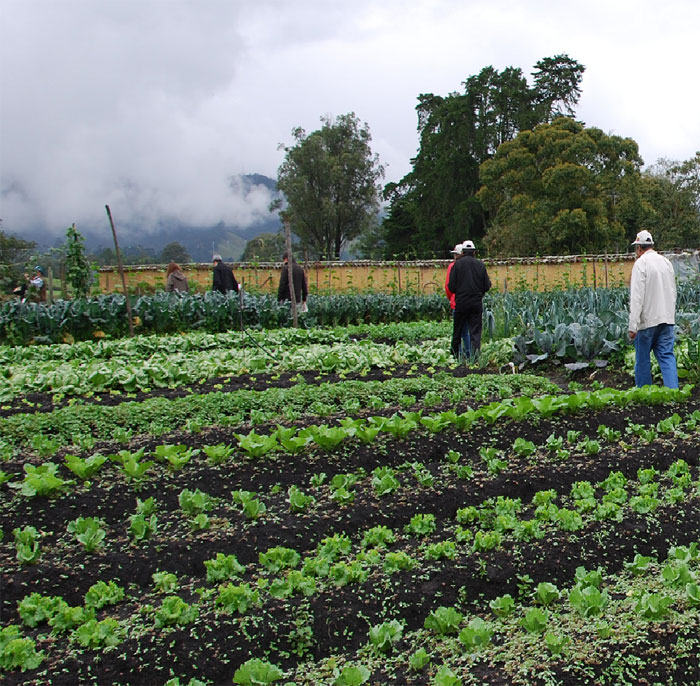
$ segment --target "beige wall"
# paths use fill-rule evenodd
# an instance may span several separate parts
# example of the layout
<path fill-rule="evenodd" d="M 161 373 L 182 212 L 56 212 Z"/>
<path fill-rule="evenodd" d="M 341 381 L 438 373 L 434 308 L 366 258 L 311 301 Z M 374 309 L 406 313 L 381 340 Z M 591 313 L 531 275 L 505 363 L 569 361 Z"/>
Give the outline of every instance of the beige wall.
<path fill-rule="evenodd" d="M 628 284 L 634 259 L 632 254 L 610 256 L 576 256 L 533 259 L 484 260 L 494 287 L 500 291 L 523 289 L 544 290 L 581 286 L 598 287 L 624 286 Z M 304 263 L 310 292 L 321 294 L 356 292 L 421 293 L 443 293 L 448 259 L 417 262 L 358 262 Z M 234 263 L 233 268 L 237 280 L 243 282 L 245 289 L 255 293 L 276 293 L 282 263 L 264 263 L 258 266 L 244 263 Z M 165 288 L 165 267 L 158 265 L 124 267 L 128 288 L 141 292 Z M 195 264 L 182 266 L 192 289 L 209 290 L 212 282 L 211 264 Z M 121 279 L 116 268 L 101 268 L 99 275 L 101 292 L 122 291 Z"/>

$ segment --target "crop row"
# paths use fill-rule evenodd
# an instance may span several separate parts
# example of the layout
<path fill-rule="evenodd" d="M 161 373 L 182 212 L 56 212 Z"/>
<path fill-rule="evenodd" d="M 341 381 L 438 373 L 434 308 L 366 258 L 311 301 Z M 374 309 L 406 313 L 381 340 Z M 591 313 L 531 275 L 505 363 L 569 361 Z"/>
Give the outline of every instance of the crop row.
<path fill-rule="evenodd" d="M 408 368 L 406 377 L 387 378 L 383 381 L 350 380 L 338 383 L 326 382 L 308 384 L 302 374 L 291 378 L 289 388 L 272 386 L 259 391 L 246 388 L 222 390 L 222 384 L 214 384 L 202 394 L 188 393 L 176 398 L 149 398 L 143 401 L 127 400 L 115 406 L 101 403 L 104 398 L 97 396 L 92 404 L 76 401 L 48 412 L 33 412 L 36 403 L 25 399 L 19 406 L 24 412 L 0 419 L 3 438 L 2 446 L 6 458 L 17 448 L 32 449 L 40 456 L 49 457 L 61 446 L 73 444 L 76 449 L 88 449 L 98 441 L 126 442 L 145 432 L 158 435 L 182 428 L 195 432 L 214 424 L 233 426 L 294 421 L 302 417 L 312 419 L 342 413 L 354 414 L 363 409 L 376 411 L 399 407 L 408 409 L 420 402 L 430 408 L 448 402 L 455 405 L 466 402 L 482 404 L 495 397 L 551 393 L 559 389 L 555 385 L 540 377 L 528 375 L 471 375 L 455 377 L 442 370 L 430 376 L 414 374 Z"/>
<path fill-rule="evenodd" d="M 431 566 L 447 560 L 465 565 L 465 550 L 487 562 L 489 552 L 511 543 L 552 539 L 554 530 L 571 532 L 571 536 L 582 537 L 602 512 L 603 520 L 628 518 L 628 509 L 658 521 L 664 510 L 674 503 L 697 501 L 698 484 L 687 465 L 678 460 L 664 473 L 641 467 L 634 482 L 615 472 L 597 482 L 575 482 L 568 495 L 549 490 L 536 493 L 527 509 L 517 499 L 495 498 L 457 509 L 454 523 L 437 529 L 428 512 L 408 515 L 404 531 L 392 531 L 377 524 L 350 537 L 339 534 L 327 537 L 305 555 L 287 547 L 275 546 L 258 552 L 258 569 L 248 561 L 246 570 L 226 553 L 215 554 L 204 564 L 208 583 L 217 587 L 195 593 L 185 584 L 180 595 L 176 586 L 181 580 L 154 571 L 154 583 L 161 586 L 162 600 L 147 606 L 132 598 L 133 606 L 117 618 L 108 615 L 91 616 L 90 609 L 110 608 L 110 601 L 88 600 L 94 596 L 120 596 L 108 579 L 94 591 L 94 578 L 86 594 L 84 607 L 28 596 L 20 615 L 26 615 L 28 624 L 55 621 L 58 635 L 68 633 L 75 644 L 99 651 L 122 641 L 128 628 L 133 640 L 155 628 L 167 632 L 198 624 L 197 619 L 231 614 L 240 630 L 253 631 L 252 616 L 268 617 L 261 605 L 296 597 L 310 603 L 321 593 L 324 603 L 345 586 L 360 588 L 371 580 L 373 589 L 394 587 L 388 578 L 409 574 L 416 584 Z M 636 557 L 630 560 L 630 573 L 641 574 L 652 568 L 661 577 L 619 598 L 609 592 L 586 591 L 593 585 L 578 578 L 566 594 L 561 589 L 562 580 L 534 585 L 521 578 L 520 609 L 511 607 L 505 595 L 491 598 L 493 612 L 504 614 L 495 625 L 486 627 L 474 621 L 478 613 L 471 609 L 469 623 L 457 608 L 439 607 L 424 612 L 425 631 L 415 633 L 424 643 L 414 642 L 400 620 L 381 621 L 369 628 L 366 651 L 358 653 L 371 665 L 379 657 L 413 645 L 409 661 L 417 671 L 429 668 L 430 660 L 455 666 L 477 654 L 494 640 L 520 643 L 543 642 L 553 654 L 574 649 L 570 644 L 584 640 L 590 630 L 615 641 L 679 610 L 691 618 L 696 596 L 696 555 L 691 547 L 683 560 L 673 552 L 664 568 Z M 220 515 L 207 524 L 208 513 L 218 506 L 207 494 L 181 491 L 177 499 L 184 521 L 161 540 L 192 537 L 192 531 L 218 530 L 219 545 L 226 539 Z M 234 525 L 255 532 L 258 523 L 274 515 L 274 507 L 255 494 L 238 489 L 231 500 L 243 521 Z M 70 559 L 71 535 L 81 547 L 108 545 L 98 523 L 86 527 L 86 516 L 68 524 L 67 537 L 53 538 L 61 556 Z M 137 501 L 137 509 L 129 516 L 128 531 L 133 545 L 144 545 L 149 525 L 160 540 L 158 507 L 154 501 Z M 413 484 L 392 488 L 393 474 L 375 471 L 363 479 L 376 498 L 397 497 Z M 691 415 L 683 422 L 673 416 L 656 424 L 658 434 L 686 441 L 692 438 L 683 431 L 697 433 L 697 416 Z M 447 451 L 443 457 L 445 470 L 436 475 L 443 493 L 449 478 L 481 480 L 476 469 L 458 474 L 459 462 Z M 321 482 L 307 493 L 290 489 L 277 498 L 305 518 L 304 499 L 325 486 Z M 303 654 L 312 649 L 309 634 L 300 631 L 291 646 Z M 560 461 L 557 435 L 533 450 L 544 450 Z M 424 488 L 430 488 L 424 471 L 410 465 L 407 472 Z M 175 472 L 182 468 L 164 446 L 156 452 Z M 494 476 L 494 462 L 499 456 L 482 449 L 485 472 Z M 527 457 L 532 447 L 516 440 L 510 448 L 514 456 Z M 632 423 L 626 433 L 644 443 L 653 439 Z M 31 647 L 20 628 L 8 629 L 26 650 Z M 570 434 L 564 440 L 585 455 L 589 451 Z M 637 509 L 651 497 L 660 501 L 656 508 Z M 597 433 L 606 441 L 617 438 L 600 426 Z M 419 646 L 432 646 L 429 655 L 418 658 Z M 15 547 L 26 546 L 31 558 L 32 542 L 16 541 Z M 335 507 L 349 506 L 350 500 L 336 499 Z M 594 617 L 596 622 L 581 627 L 581 620 Z M 334 489 L 348 491 L 347 480 Z M 438 642 L 424 640 L 430 634 L 439 636 Z M 398 637 L 391 627 L 402 624 Z M 94 481 L 100 473 L 83 474 Z M 662 580 L 666 590 L 656 588 Z"/>

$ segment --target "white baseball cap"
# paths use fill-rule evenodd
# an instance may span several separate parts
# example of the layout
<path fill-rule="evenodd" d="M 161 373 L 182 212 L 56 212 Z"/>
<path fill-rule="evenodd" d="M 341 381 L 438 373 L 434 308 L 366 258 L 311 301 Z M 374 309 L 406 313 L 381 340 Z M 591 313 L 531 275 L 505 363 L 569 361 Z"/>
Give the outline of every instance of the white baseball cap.
<path fill-rule="evenodd" d="M 454 249 L 449 252 L 456 254 L 461 254 L 462 252 L 462 243 L 460 243 L 455 245 Z"/>
<path fill-rule="evenodd" d="M 652 236 L 650 232 L 646 230 L 641 230 L 637 235 L 635 241 L 630 245 L 637 246 L 637 245 L 644 246 L 649 246 L 654 244 Z"/>
<path fill-rule="evenodd" d="M 475 245 L 472 240 L 467 240 L 462 243 L 462 250 L 476 250 Z"/>

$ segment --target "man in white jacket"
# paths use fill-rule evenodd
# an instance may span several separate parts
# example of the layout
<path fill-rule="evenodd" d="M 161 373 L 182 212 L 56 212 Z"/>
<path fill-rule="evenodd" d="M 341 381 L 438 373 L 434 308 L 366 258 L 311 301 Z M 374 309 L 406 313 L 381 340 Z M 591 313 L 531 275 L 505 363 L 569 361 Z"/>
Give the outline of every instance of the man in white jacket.
<path fill-rule="evenodd" d="M 632 244 L 635 249 L 636 260 L 632 270 L 630 291 L 629 337 L 634 342 L 636 354 L 635 369 L 635 382 L 638 387 L 652 384 L 650 352 L 653 350 L 661 371 L 664 385 L 671 388 L 678 388 L 678 380 L 676 360 L 673 352 L 676 296 L 676 285 L 674 269 L 669 260 L 655 251 L 653 239 L 649 231 L 641 230 Z"/>

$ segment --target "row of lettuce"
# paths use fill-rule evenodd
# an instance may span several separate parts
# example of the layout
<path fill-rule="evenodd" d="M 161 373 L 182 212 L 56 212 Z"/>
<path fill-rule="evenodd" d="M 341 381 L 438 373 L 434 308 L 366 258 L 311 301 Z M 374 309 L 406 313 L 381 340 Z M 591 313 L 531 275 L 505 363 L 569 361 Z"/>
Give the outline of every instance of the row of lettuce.
<path fill-rule="evenodd" d="M 241 625 L 267 603 L 334 592 L 336 588 L 359 586 L 371 576 L 391 577 L 401 572 L 425 569 L 433 563 L 504 547 L 522 546 L 551 537 L 554 530 L 577 536 L 600 521 L 620 522 L 632 513 L 655 521 L 662 510 L 700 497 L 698 469 L 679 459 L 662 472 L 651 466 L 638 469 L 635 480 L 615 471 L 596 482 L 576 481 L 567 494 L 551 489 L 536 492 L 530 504 L 500 496 L 457 510 L 454 523 L 438 528 L 434 514 L 416 512 L 401 531 L 375 525 L 350 537 L 341 533 L 326 537 L 309 554 L 278 546 L 259 552 L 257 564 L 241 565 L 235 556 L 219 554 L 204 563 L 205 586 L 199 588 L 195 602 L 177 591 L 188 582 L 163 569 L 153 575 L 154 602 L 144 607 L 134 600 L 134 611 L 112 616 L 111 609 L 129 602 L 124 590 L 110 579 L 94 581 L 81 606 L 72 606 L 60 597 L 31 593 L 18 604 L 22 625 L 5 626 L 0 637 L 0 666 L 5 669 L 37 669 L 48 657 L 27 633 L 37 628 L 55 637 L 47 644 L 55 651 L 62 642 L 99 653 L 138 635 L 199 625 L 200 617 L 231 616 Z M 436 684 L 457 684 L 456 667 L 477 662 L 487 649 L 496 661 L 512 662 L 505 650 L 556 656 L 583 653 L 611 641 L 618 645 L 645 635 L 655 623 L 673 619 L 675 630 L 692 632 L 700 613 L 700 559 L 697 542 L 687 546 L 672 546 L 664 560 L 638 554 L 624 563 L 624 572 L 608 575 L 603 568 L 579 568 L 571 582 L 520 580 L 519 593 L 496 596 L 480 610 L 466 613 L 461 606 L 440 606 L 425 613 L 422 630 L 409 631 L 399 617 L 370 626 L 366 644 L 353 663 L 336 661 L 324 680 L 316 673 L 317 683 L 362 684 L 390 658 L 401 659 L 416 673 L 431 669 Z M 398 438 L 417 430 L 434 432 L 450 424 L 463 431 L 478 421 L 490 423 L 580 409 L 643 402 L 658 403 L 687 397 L 688 393 L 648 389 L 617 392 L 609 391 L 495 403 L 462 415 L 443 413 L 426 423 L 418 413 L 402 415 L 403 424 L 385 417 L 357 425 L 338 442 L 315 445 L 321 451 L 335 451 L 344 440 L 374 439 L 357 431 L 372 427 Z M 463 464 L 457 451 L 447 451 L 439 481 L 415 464 L 363 474 L 339 474 L 327 482 L 320 476 L 287 492 L 284 502 L 291 511 L 304 518 L 326 491 L 339 508 L 352 504 L 355 491 L 363 484 L 376 498 L 401 497 L 406 490 L 443 488 L 446 480 L 472 481 L 483 471 L 494 477 L 506 468 L 503 452 L 482 448 L 483 466 Z M 652 427 L 629 423 L 624 435 L 629 447 L 658 440 L 696 441 L 700 423 L 697 410 L 682 418 L 676 411 Z M 150 455 L 117 453 L 109 459 L 137 493 L 144 477 L 127 464 L 156 460 L 168 471 L 185 470 L 196 455 L 166 444 L 155 447 Z M 570 435 L 553 435 L 540 445 L 514 440 L 511 455 L 560 462 L 577 453 L 594 456 L 593 441 Z M 87 555 L 101 551 L 115 534 L 98 517 L 79 517 L 67 525 L 66 533 Z M 141 546 L 158 533 L 161 502 L 153 498 L 140 501 L 124 526 L 132 545 Z M 58 496 L 70 486 L 51 468 L 26 467 L 24 481 L 15 483 L 19 498 Z M 182 518 L 193 532 L 207 530 L 216 500 L 202 491 L 181 490 L 178 500 Z M 258 657 L 237 668 L 235 684 L 272 683 L 289 677 L 303 684 L 305 666 L 293 675 Z M 225 464 L 228 460 L 261 456 L 254 447 L 259 437 L 254 432 L 238 436 L 238 446 L 209 446 L 203 452 L 211 464 Z M 12 532 L 18 565 L 34 565 L 43 555 L 41 536 L 30 527 L 19 527 Z M 252 526 L 266 517 L 270 496 L 239 490 L 231 493 L 231 503 Z M 100 477 L 107 461 L 92 458 L 65 458 L 65 465 L 87 488 Z M 313 441 L 314 433 L 277 431 L 275 451 L 294 438 Z M 312 650 L 312 637 L 300 633 L 296 645 L 300 658 Z M 621 432 L 599 426 L 599 439 L 611 443 L 622 440 Z"/>
<path fill-rule="evenodd" d="M 583 288 L 541 293 L 526 291 L 488 293 L 484 301 L 484 340 L 516 337 L 516 348 L 522 357 L 546 353 L 573 360 L 606 357 L 623 347 L 627 330 L 628 291 L 624 288 L 598 289 Z M 159 334 L 189 331 L 222 332 L 233 330 L 270 329 L 291 326 L 290 306 L 267 296 L 209 293 L 183 295 L 160 293 L 135 299 L 131 306 L 135 331 L 144 334 Z M 122 337 L 128 334 L 127 303 L 125 296 L 113 294 L 83 300 L 61 301 L 51 304 L 8 302 L 0 306 L 0 343 L 15 345 L 64 342 Z M 308 312 L 300 316 L 301 327 L 326 327 L 379 323 L 447 320 L 451 316 L 448 301 L 442 294 L 407 295 L 366 294 L 364 295 L 309 296 Z M 678 283 L 677 325 L 679 334 L 697 340 L 700 336 L 700 280 Z"/>

